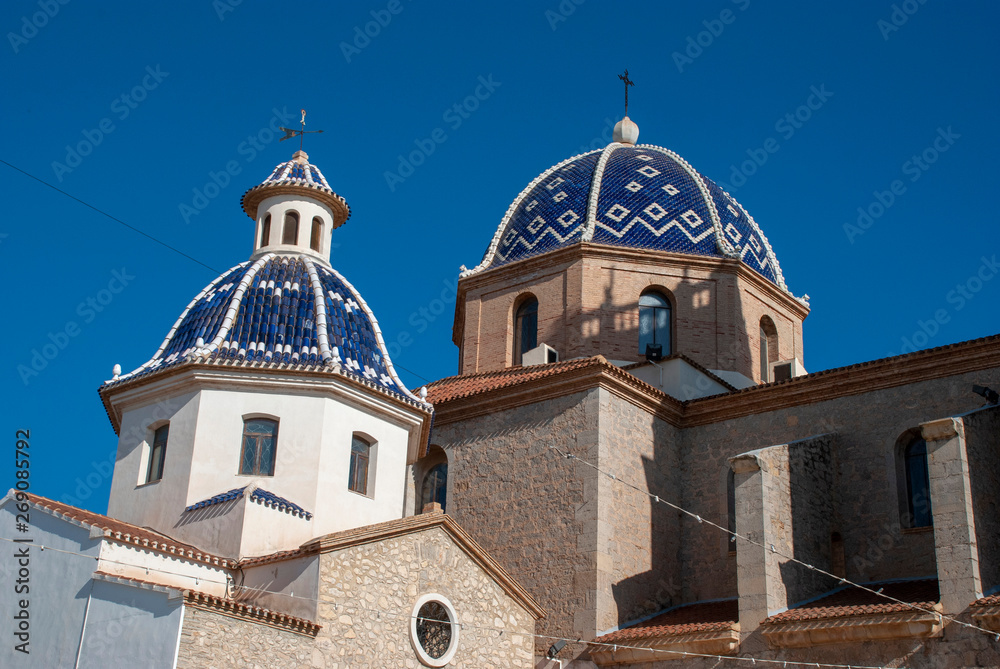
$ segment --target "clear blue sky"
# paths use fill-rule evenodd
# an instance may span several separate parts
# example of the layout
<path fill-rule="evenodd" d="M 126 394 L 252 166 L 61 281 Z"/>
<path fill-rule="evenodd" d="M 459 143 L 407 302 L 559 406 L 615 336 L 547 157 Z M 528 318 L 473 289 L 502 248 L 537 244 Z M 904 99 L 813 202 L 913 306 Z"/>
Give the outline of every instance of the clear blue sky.
<path fill-rule="evenodd" d="M 335 232 L 332 262 L 364 295 L 390 341 L 407 332 L 414 342 L 393 357 L 411 388 L 456 372 L 457 350 L 450 340 L 458 266 L 478 263 L 509 203 L 538 172 L 582 150 L 604 146 L 623 108 L 621 70 L 631 73 L 630 115 L 640 127 L 640 141 L 672 148 L 710 178 L 728 185 L 768 235 L 793 293 L 810 295 L 813 309 L 805 324 L 805 366 L 816 371 L 900 353 L 907 339 L 919 347 L 937 346 L 996 333 L 1000 282 L 990 264 L 998 250 L 994 197 L 1000 141 L 997 121 L 1000 5 L 990 2 L 895 2 L 860 1 L 819 3 L 720 0 L 696 3 L 514 2 L 366 2 L 287 4 L 255 2 L 103 3 L 9 0 L 0 14 L 4 136 L 0 158 L 173 248 L 165 247 L 1 163 L 5 215 L 0 227 L 7 318 L 2 334 L 4 431 L 13 446 L 15 429 L 31 428 L 32 490 L 56 498 L 73 495 L 88 508 L 104 511 L 111 479 L 97 474 L 117 443 L 96 391 L 117 362 L 127 371 L 148 360 L 189 300 L 221 271 L 248 258 L 253 224 L 239 209 L 240 196 L 298 148 L 265 132 L 278 110 L 287 125 L 304 106 L 309 128 L 326 130 L 307 139 L 306 150 L 354 211 L 349 223 Z M 436 134 L 433 151 L 400 181 L 400 160 Z M 35 374 L 25 374 L 34 356 L 53 340 L 59 351 Z M 461 115 L 449 110 L 478 91 L 482 99 Z M 856 230 L 859 206 L 874 215 Z"/>

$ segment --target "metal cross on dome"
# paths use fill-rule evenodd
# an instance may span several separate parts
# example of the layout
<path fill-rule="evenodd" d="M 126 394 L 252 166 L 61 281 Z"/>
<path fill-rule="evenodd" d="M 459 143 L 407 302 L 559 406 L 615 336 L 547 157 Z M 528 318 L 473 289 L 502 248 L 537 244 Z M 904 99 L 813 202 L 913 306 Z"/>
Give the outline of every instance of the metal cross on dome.
<path fill-rule="evenodd" d="M 280 127 L 280 130 L 285 131 L 285 136 L 280 138 L 279 141 L 283 141 L 298 136 L 300 139 L 300 150 L 302 150 L 302 143 L 304 134 L 311 133 L 322 133 L 324 130 L 306 131 L 305 128 L 305 124 L 306 110 L 302 109 L 301 112 L 301 129 L 292 129 L 284 127 Z"/>
<path fill-rule="evenodd" d="M 627 117 L 628 111 L 628 90 L 629 86 L 633 86 L 636 84 L 629 79 L 628 69 L 624 69 L 624 74 L 618 75 L 619 79 L 623 81 L 625 86 L 625 114 Z"/>

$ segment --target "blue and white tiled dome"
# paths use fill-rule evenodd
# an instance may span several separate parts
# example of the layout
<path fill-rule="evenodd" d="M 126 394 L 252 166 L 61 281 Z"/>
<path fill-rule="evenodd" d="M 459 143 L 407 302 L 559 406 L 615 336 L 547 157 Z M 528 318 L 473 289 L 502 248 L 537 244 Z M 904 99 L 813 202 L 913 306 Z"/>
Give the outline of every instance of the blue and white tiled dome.
<path fill-rule="evenodd" d="M 110 383 L 117 383 L 189 361 L 258 365 L 279 365 L 332 368 L 411 400 L 419 401 L 400 381 L 390 361 L 375 317 L 353 286 L 336 271 L 306 256 L 266 254 L 253 261 L 241 263 L 214 280 L 188 305 L 151 359 L 133 372 L 118 377 Z"/>
<path fill-rule="evenodd" d="M 308 155 L 300 150 L 294 154 L 292 160 L 277 165 L 270 175 L 260 184 L 248 190 L 241 199 L 241 205 L 251 219 L 257 219 L 257 207 L 263 200 L 271 196 L 291 193 L 304 194 L 325 204 L 331 209 L 334 215 L 333 228 L 340 227 L 350 216 L 350 208 L 345 199 L 334 192 L 330 187 L 325 177 L 317 166 L 308 162 Z"/>
<path fill-rule="evenodd" d="M 757 273 L 787 292 L 781 269 L 771 247 L 755 221 L 737 201 L 674 152 L 654 145 L 632 145 L 615 141 L 606 148 L 575 156 L 543 172 L 512 202 L 479 266 L 462 273 L 466 276 L 577 243 L 586 242 L 714 257 L 738 258 Z"/>

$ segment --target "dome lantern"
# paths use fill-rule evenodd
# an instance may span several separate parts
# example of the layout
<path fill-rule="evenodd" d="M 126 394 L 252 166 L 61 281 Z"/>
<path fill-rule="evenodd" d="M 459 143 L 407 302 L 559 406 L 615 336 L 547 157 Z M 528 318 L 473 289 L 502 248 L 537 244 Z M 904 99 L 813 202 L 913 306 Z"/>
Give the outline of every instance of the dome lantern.
<path fill-rule="evenodd" d="M 256 222 L 252 260 L 267 253 L 309 255 L 328 265 L 332 230 L 344 224 L 350 216 L 350 208 L 345 199 L 334 192 L 317 166 L 310 163 L 308 155 L 301 149 L 296 151 L 291 160 L 278 165 L 262 183 L 250 189 L 244 194 L 241 202 L 244 212 Z"/>

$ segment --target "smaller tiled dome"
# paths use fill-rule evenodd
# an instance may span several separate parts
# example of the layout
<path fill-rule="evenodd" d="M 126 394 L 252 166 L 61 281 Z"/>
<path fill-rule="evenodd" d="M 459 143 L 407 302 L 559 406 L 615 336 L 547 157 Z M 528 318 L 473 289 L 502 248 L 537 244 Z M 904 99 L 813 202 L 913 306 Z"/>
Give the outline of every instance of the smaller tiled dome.
<path fill-rule="evenodd" d="M 248 190 L 243 196 L 241 202 L 244 211 L 251 219 L 256 219 L 258 205 L 266 198 L 278 195 L 289 194 L 293 195 L 298 194 L 317 200 L 326 205 L 333 211 L 334 217 L 333 228 L 340 227 L 350 216 L 350 208 L 345 199 L 334 192 L 318 167 L 308 162 L 308 155 L 300 150 L 294 154 L 292 160 L 279 164 L 262 183 Z"/>

